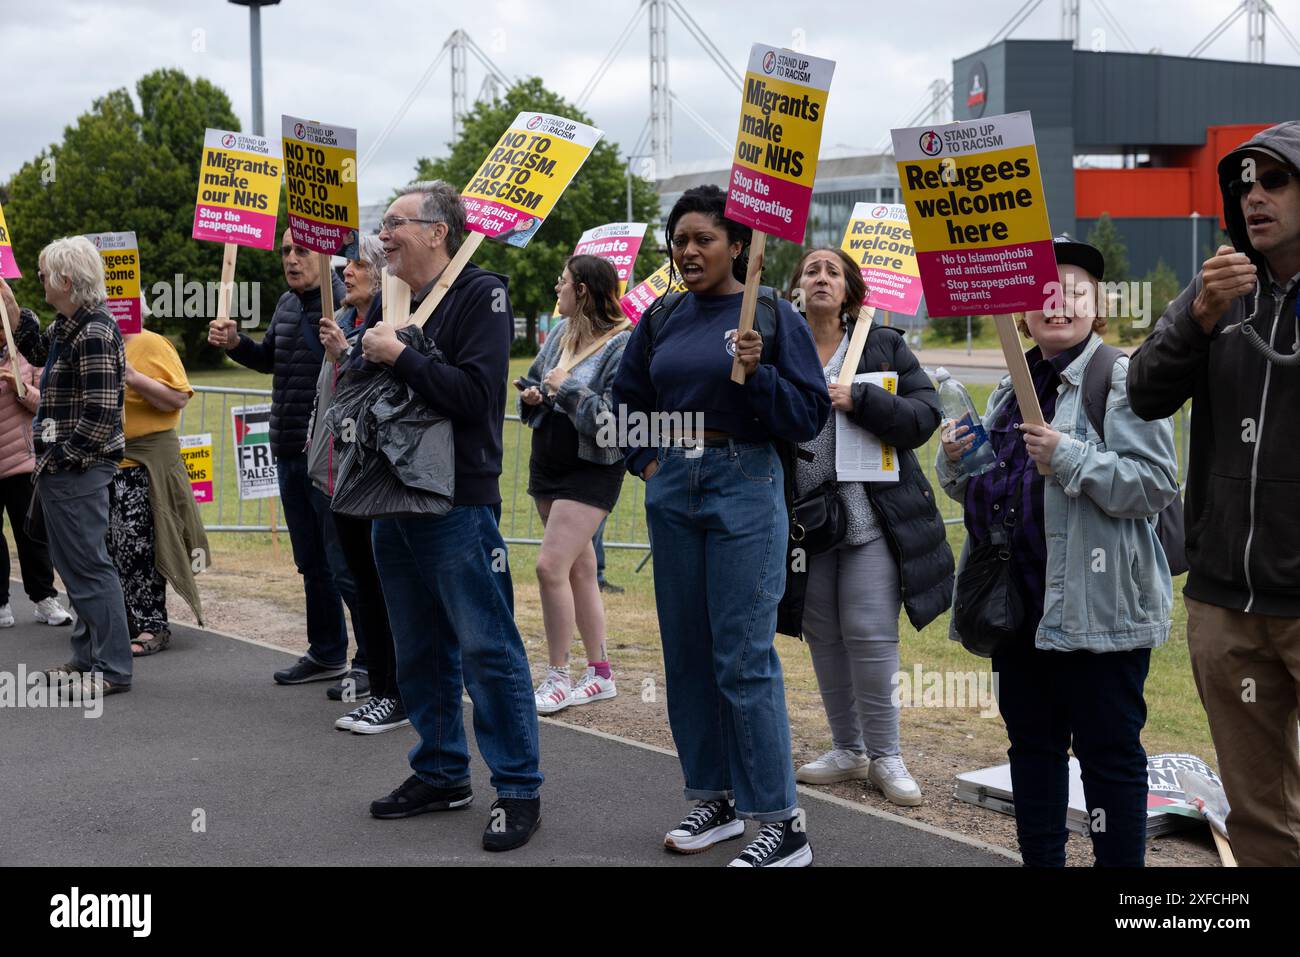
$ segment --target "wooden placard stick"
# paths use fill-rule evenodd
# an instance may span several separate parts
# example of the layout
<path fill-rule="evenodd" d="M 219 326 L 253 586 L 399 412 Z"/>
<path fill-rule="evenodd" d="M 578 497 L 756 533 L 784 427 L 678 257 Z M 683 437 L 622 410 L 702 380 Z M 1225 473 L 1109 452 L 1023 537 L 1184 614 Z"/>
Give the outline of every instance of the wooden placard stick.
<path fill-rule="evenodd" d="M 1025 424 L 1046 425 L 1032 379 L 1015 324 L 1018 314 L 994 316 L 994 324 L 997 329 L 1004 357 L 1011 375 L 1013 387 Z M 1050 467 L 1038 463 L 1038 472 L 1042 475 L 1052 474 Z"/>
<path fill-rule="evenodd" d="M 5 343 L 9 353 L 15 383 L 16 397 L 23 398 L 26 393 L 26 387 L 21 376 L 17 360 L 17 352 L 14 342 L 7 308 L 4 304 L 3 298 L 0 298 L 0 321 L 3 325 Z"/>
<path fill-rule="evenodd" d="M 601 349 L 614 337 L 626 329 L 632 328 L 630 321 L 624 319 L 600 336 L 595 339 L 575 355 L 567 347 L 557 367 L 564 369 L 568 373 L 574 367 Z"/>
<path fill-rule="evenodd" d="M 767 233 L 754 229 L 751 242 L 739 323 L 736 335 L 738 345 L 740 337 L 753 328 L 762 270 Z M 731 381 L 743 385 L 746 380 L 746 373 L 743 365 L 737 356 L 733 361 Z"/>
<path fill-rule="evenodd" d="M 410 323 L 423 325 L 445 296 L 451 286 L 462 271 L 485 238 L 484 234 L 477 232 L 470 232 L 464 239 L 459 249 L 437 280 L 434 287 L 411 318 Z"/>
<path fill-rule="evenodd" d="M 1210 828 L 1213 839 L 1221 860 L 1222 866 L 1227 867 L 1239 867 L 1228 839 L 1221 834 L 1211 823 Z"/>
<path fill-rule="evenodd" d="M 331 261 L 332 257 L 328 254 L 317 252 L 319 268 L 322 315 L 333 321 L 335 320 L 335 307 L 332 284 L 333 274 Z"/>
<path fill-rule="evenodd" d="M 222 267 L 217 308 L 217 320 L 230 319 L 230 309 L 236 265 L 238 245 L 233 243 L 224 243 Z"/>
<path fill-rule="evenodd" d="M 837 379 L 837 384 L 844 386 L 851 386 L 859 364 L 873 320 L 875 312 L 874 307 L 864 305 L 860 309 L 853 333 L 850 339 L 845 358 Z"/>
<path fill-rule="evenodd" d="M 411 308 L 411 289 L 401 278 L 390 274 L 388 281 L 388 292 L 391 303 L 389 315 L 389 320 L 395 327 L 400 328 L 410 324 Z"/>

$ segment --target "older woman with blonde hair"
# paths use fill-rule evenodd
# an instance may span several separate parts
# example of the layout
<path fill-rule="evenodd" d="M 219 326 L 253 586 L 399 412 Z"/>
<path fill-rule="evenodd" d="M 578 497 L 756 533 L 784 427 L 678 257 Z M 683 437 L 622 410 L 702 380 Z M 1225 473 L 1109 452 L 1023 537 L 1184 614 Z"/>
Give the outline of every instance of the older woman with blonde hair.
<path fill-rule="evenodd" d="M 354 622 L 355 633 L 364 637 L 349 677 L 355 699 L 370 698 L 334 721 L 334 728 L 360 734 L 378 734 L 411 724 L 398 687 L 393 637 L 371 543 L 373 520 L 330 513 L 349 573 L 355 585 L 356 609 L 362 622 Z M 359 238 L 358 258 L 349 260 L 342 273 L 346 294 L 334 321 L 323 316 L 320 322 L 320 340 L 329 360 L 322 364 L 315 417 L 310 426 L 309 468 L 314 484 L 327 495 L 332 496 L 337 464 L 328 432 L 324 429 L 324 413 L 331 403 L 344 360 L 353 353 L 365 328 L 368 315 L 382 308 L 380 293 L 386 258 L 382 244 L 376 235 L 364 235 Z"/>
<path fill-rule="evenodd" d="M 20 309 L 7 285 L 0 281 L 0 292 L 11 315 L 20 315 L 15 337 L 18 349 L 29 362 L 43 367 L 34 435 L 36 500 L 31 530 L 48 541 L 52 560 L 67 590 L 78 619 L 71 635 L 72 659 L 50 672 L 70 675 L 66 685 L 79 684 L 83 695 L 106 695 L 131 689 L 132 656 L 123 595 L 117 571 L 106 549 L 110 488 L 124 451 L 123 408 L 126 366 L 122 335 L 107 309 L 103 265 L 97 248 L 83 236 L 55 240 L 40 253 L 38 274 L 48 302 L 58 313 L 47 331 L 42 331 L 33 311 Z"/>

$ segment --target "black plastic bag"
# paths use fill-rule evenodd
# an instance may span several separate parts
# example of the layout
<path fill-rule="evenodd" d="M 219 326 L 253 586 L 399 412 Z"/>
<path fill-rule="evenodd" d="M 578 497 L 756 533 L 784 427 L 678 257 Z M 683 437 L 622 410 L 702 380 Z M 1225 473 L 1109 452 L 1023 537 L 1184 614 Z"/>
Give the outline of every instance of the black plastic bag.
<path fill-rule="evenodd" d="M 347 370 L 339 380 L 333 403 L 325 420 L 336 454 L 337 468 L 331 508 L 342 515 L 363 518 L 444 515 L 451 509 L 454 492 L 454 437 L 452 423 L 430 407 L 427 402 L 386 367 L 368 363 Z M 438 362 L 446 360 L 416 325 L 399 328 L 398 337 L 406 344 Z"/>

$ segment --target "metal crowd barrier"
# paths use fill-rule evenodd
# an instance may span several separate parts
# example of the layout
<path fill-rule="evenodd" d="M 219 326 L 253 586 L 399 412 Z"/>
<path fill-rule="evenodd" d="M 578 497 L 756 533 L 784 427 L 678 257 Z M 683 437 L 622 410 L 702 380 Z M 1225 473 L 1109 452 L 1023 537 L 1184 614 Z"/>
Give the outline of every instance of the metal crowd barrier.
<path fill-rule="evenodd" d="M 234 451 L 231 442 L 231 408 L 270 402 L 270 390 L 195 386 L 196 397 L 182 411 L 180 434 L 211 433 L 213 445 L 214 500 L 198 506 L 207 531 L 270 533 L 272 518 L 281 529 L 284 521 L 276 498 L 241 501 L 238 495 Z M 539 545 L 543 526 L 527 490 L 530 432 L 517 415 L 507 415 L 503 433 L 502 511 L 501 530 L 506 543 Z M 604 547 L 649 550 L 642 495 L 643 483 L 628 476 L 618 503 L 606 523 Z M 946 524 L 961 525 L 961 505 L 940 492 L 933 468 L 938 439 L 934 438 L 916 453 L 935 491 L 937 504 Z M 1177 418 L 1180 483 L 1185 480 L 1189 435 L 1187 407 L 1183 407 Z"/>

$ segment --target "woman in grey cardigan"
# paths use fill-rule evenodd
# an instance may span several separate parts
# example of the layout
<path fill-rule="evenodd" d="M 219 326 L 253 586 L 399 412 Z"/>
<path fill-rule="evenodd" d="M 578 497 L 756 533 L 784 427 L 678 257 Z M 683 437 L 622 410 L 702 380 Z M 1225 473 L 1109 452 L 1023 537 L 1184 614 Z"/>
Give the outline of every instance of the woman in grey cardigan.
<path fill-rule="evenodd" d="M 619 305 L 617 273 L 607 260 L 587 255 L 571 256 L 556 286 L 560 313 L 566 317 L 551 332 L 524 380 L 518 380 L 521 419 L 533 429 L 528 491 L 535 501 L 545 527 L 537 568 L 549 657 L 548 673 L 534 694 L 539 713 L 550 714 L 569 706 L 613 698 L 617 692 L 605 651 L 605 626 L 592 538 L 597 528 L 614 507 L 622 486 L 624 472 L 620 448 L 597 443 L 601 423 L 612 414 L 610 392 L 631 328 Z M 568 659 L 575 624 L 583 639 L 588 661 L 586 671 L 575 687 L 570 678 Z"/>

